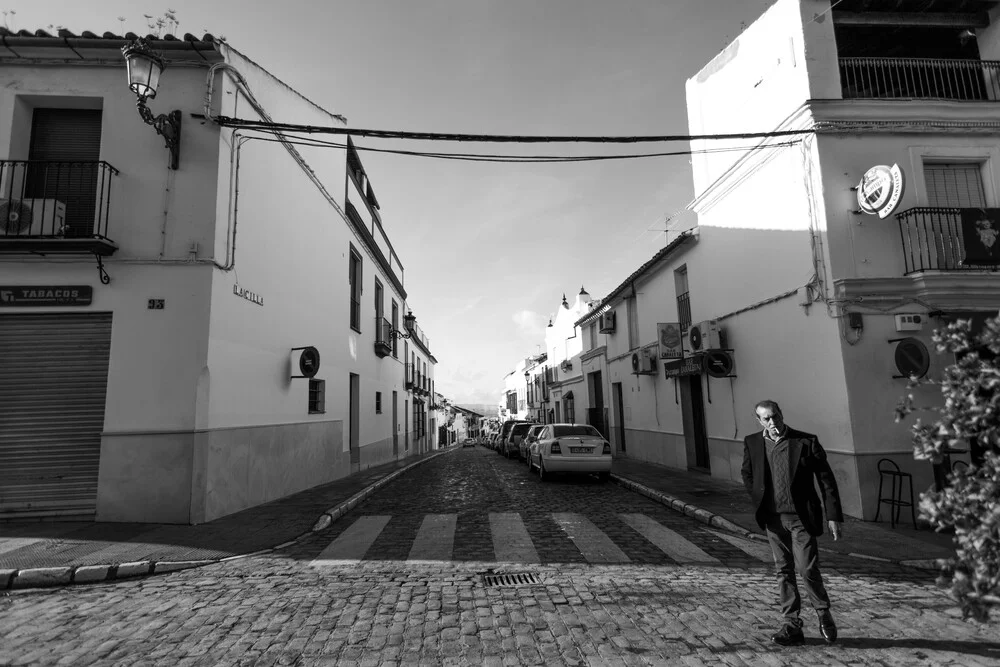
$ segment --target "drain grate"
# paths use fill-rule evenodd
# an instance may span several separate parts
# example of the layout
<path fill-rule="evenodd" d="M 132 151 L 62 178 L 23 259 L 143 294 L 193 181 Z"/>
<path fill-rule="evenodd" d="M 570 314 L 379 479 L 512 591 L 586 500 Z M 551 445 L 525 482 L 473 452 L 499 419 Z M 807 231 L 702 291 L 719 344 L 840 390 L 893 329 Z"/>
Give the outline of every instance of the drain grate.
<path fill-rule="evenodd" d="M 527 573 L 519 573 L 515 574 L 498 574 L 484 575 L 484 582 L 487 587 L 512 587 L 528 585 L 537 585 L 541 583 L 535 574 Z"/>

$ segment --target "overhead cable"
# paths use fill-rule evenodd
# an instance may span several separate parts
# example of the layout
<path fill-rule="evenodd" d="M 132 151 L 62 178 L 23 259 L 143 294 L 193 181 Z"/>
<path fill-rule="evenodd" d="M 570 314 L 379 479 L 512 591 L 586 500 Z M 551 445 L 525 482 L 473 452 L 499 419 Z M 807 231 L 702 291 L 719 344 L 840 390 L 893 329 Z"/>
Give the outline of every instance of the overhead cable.
<path fill-rule="evenodd" d="M 223 126 L 313 134 L 329 134 L 388 139 L 497 143 L 610 143 L 619 144 L 706 140 L 748 139 L 806 135 L 815 133 L 815 129 L 786 130 L 761 132 L 691 135 L 590 136 L 550 135 L 502 135 L 422 132 L 395 130 L 382 130 L 304 125 L 232 118 L 224 116 L 213 116 L 212 120 Z"/>
<path fill-rule="evenodd" d="M 781 142 L 762 146 L 741 146 L 685 150 L 665 152 L 606 155 L 563 156 L 555 155 L 529 155 L 525 156 L 513 155 L 466 153 L 456 153 L 377 148 L 354 145 L 354 149 L 360 152 L 375 152 L 429 158 L 479 162 L 518 163 L 563 163 L 645 158 L 746 151 L 794 145 L 798 142 Z M 281 138 L 254 137 L 258 140 L 293 144 L 297 145 L 329 148 L 346 149 L 348 144 L 305 138 L 293 138 L 283 134 Z M 277 133 L 257 128 L 249 129 L 277 136 Z"/>

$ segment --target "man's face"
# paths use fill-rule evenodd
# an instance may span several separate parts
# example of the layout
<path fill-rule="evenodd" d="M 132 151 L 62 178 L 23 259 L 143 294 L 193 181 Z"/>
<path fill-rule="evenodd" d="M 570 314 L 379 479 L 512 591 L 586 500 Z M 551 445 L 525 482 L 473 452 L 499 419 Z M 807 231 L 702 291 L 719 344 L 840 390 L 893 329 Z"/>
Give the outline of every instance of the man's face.
<path fill-rule="evenodd" d="M 770 435 L 777 436 L 783 430 L 784 426 L 782 415 L 780 410 L 765 407 L 761 407 L 756 410 L 758 420 L 768 431 Z"/>

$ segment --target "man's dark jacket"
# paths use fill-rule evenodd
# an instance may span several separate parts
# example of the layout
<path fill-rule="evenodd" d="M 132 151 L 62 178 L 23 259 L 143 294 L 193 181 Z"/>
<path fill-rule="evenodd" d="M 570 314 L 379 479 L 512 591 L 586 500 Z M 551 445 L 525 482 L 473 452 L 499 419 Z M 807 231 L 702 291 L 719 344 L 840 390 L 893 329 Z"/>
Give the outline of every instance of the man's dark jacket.
<path fill-rule="evenodd" d="M 825 506 L 827 521 L 843 522 L 843 517 L 838 487 L 824 450 L 815 435 L 796 430 L 789 427 L 786 432 L 790 462 L 789 474 L 791 496 L 799 518 L 810 535 L 819 536 L 824 531 L 823 507 Z M 764 438 L 763 433 L 759 431 L 745 437 L 742 471 L 743 482 L 751 497 L 757 523 L 763 530 L 765 526 L 764 493 L 771 493 Z M 818 483 L 823 499 L 821 504 L 814 480 Z"/>

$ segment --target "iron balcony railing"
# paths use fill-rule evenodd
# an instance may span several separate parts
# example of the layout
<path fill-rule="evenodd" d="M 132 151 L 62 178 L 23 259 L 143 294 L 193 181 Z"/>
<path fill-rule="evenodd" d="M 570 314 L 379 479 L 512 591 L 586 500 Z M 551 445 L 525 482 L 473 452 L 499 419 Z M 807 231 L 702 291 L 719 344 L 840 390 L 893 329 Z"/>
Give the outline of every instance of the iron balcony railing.
<path fill-rule="evenodd" d="M 413 363 L 407 363 L 405 371 L 405 384 L 407 389 L 412 388 L 415 382 L 415 372 Z"/>
<path fill-rule="evenodd" d="M 381 357 L 386 356 L 392 352 L 391 334 L 392 328 L 391 323 L 385 317 L 376 316 L 375 321 L 375 341 L 374 345 L 376 354 Z"/>
<path fill-rule="evenodd" d="M 85 239 L 105 241 L 114 248 L 108 237 L 108 231 L 113 177 L 119 175 L 118 169 L 103 161 L 42 161 L 0 160 L 0 239 Z"/>
<path fill-rule="evenodd" d="M 691 323 L 691 318 L 690 299 L 689 292 L 685 292 L 677 296 L 678 317 L 681 330 L 685 332 Z"/>
<path fill-rule="evenodd" d="M 994 249 L 1000 250 L 1000 239 L 996 236 L 1000 228 L 1000 220 L 996 209 L 980 209 L 916 207 L 901 212 L 896 215 L 899 226 L 905 263 L 905 275 L 921 271 L 998 270 L 1000 259 Z"/>
<path fill-rule="evenodd" d="M 967 101 L 1000 99 L 1000 61 L 962 60 L 923 58 L 864 58 L 839 58 L 842 92 L 844 99 L 943 99 Z"/>

